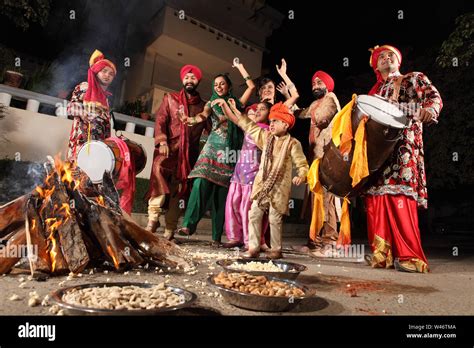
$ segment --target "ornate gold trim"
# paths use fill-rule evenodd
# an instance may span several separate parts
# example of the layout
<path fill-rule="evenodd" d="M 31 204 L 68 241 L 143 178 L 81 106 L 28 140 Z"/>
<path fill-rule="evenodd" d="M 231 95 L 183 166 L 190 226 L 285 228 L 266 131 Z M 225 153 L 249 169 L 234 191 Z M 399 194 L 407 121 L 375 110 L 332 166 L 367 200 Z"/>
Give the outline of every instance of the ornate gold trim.
<path fill-rule="evenodd" d="M 399 261 L 400 265 L 408 269 L 410 269 L 419 273 L 427 273 L 429 272 L 429 268 L 427 264 L 423 260 L 416 258 L 410 258 L 412 259 L 408 260 Z"/>
<path fill-rule="evenodd" d="M 373 255 L 371 265 L 374 268 L 393 268 L 393 257 L 391 247 L 389 243 L 379 236 L 375 235 L 372 245 L 373 249 Z"/>

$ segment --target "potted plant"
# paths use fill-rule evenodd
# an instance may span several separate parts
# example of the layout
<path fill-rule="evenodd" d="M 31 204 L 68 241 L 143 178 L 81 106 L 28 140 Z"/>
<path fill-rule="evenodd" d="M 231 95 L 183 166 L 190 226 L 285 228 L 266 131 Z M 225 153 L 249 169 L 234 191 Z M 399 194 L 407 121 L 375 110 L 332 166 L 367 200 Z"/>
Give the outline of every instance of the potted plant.
<path fill-rule="evenodd" d="M 147 121 L 150 117 L 150 113 L 146 112 L 146 106 L 141 99 L 136 99 L 135 101 L 131 102 L 126 102 L 119 108 L 119 112 L 134 117 L 141 118 Z"/>
<path fill-rule="evenodd" d="M 37 92 L 43 92 L 44 89 L 47 89 L 49 83 L 50 83 L 52 76 L 51 63 L 43 63 L 36 68 L 27 78 L 25 85 L 25 89 Z"/>
<path fill-rule="evenodd" d="M 3 73 L 3 84 L 14 87 L 19 88 L 23 80 L 23 75 L 20 67 L 15 66 L 15 62 L 16 56 L 15 51 L 9 48 L 0 45 L 0 65 L 2 69 Z"/>
<path fill-rule="evenodd" d="M 19 70 L 11 69 L 12 70 L 7 70 L 4 72 L 3 83 L 4 84 L 12 87 L 19 88 L 20 88 L 21 84 L 23 80 L 23 75 Z"/>

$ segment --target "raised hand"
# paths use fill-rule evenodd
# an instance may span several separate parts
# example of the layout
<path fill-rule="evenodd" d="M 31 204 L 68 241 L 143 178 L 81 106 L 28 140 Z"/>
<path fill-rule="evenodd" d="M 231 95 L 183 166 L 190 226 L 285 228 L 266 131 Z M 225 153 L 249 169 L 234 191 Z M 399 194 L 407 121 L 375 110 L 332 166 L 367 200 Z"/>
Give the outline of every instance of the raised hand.
<path fill-rule="evenodd" d="M 288 99 L 290 96 L 288 87 L 285 82 L 283 82 L 283 81 L 279 83 L 276 88 L 278 92 L 280 92 L 284 97 Z"/>
<path fill-rule="evenodd" d="M 240 61 L 238 57 L 235 57 L 233 60 L 232 67 L 234 68 L 239 66 L 240 65 L 241 65 Z"/>
<path fill-rule="evenodd" d="M 280 76 L 285 75 L 286 75 L 287 69 L 287 64 L 284 58 L 283 60 L 282 58 L 281 63 L 281 67 L 278 67 L 278 65 L 276 65 L 276 69 Z"/>

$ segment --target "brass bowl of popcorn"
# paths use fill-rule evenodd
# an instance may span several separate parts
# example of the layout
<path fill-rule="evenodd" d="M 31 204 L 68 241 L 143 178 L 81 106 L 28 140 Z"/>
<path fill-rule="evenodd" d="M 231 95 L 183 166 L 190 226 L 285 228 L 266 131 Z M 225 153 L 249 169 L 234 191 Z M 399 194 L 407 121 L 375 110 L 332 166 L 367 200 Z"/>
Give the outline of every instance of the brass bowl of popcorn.
<path fill-rule="evenodd" d="M 315 296 L 315 291 L 295 281 L 259 275 L 254 275 L 246 273 L 230 273 L 222 272 L 216 276 L 209 276 L 208 283 L 217 288 L 224 299 L 230 304 L 237 307 L 254 311 L 275 312 L 289 311 L 305 300 Z"/>
<path fill-rule="evenodd" d="M 196 300 L 197 296 L 192 292 L 176 287 L 163 284 L 165 283 L 156 284 L 125 282 L 110 283 L 97 283 L 78 285 L 60 289 L 51 294 L 51 300 L 68 314 L 75 315 L 158 315 L 188 307 Z"/>
<path fill-rule="evenodd" d="M 249 274 L 268 276 L 283 279 L 295 280 L 299 274 L 307 269 L 306 265 L 278 260 L 254 259 L 229 259 L 225 260 L 220 260 L 216 263 L 228 272 L 245 272 Z"/>

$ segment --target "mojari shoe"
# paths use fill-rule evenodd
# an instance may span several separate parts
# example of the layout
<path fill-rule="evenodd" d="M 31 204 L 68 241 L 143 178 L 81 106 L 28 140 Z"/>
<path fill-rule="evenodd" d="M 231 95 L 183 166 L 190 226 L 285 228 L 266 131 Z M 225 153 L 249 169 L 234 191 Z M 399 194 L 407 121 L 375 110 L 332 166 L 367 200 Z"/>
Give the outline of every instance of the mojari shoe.
<path fill-rule="evenodd" d="M 264 254 L 266 254 L 266 258 L 272 260 L 279 259 L 283 258 L 283 255 L 281 251 L 268 251 Z"/>
<path fill-rule="evenodd" d="M 190 236 L 194 233 L 191 233 L 190 229 L 186 227 L 182 227 L 178 229 L 177 228 L 176 232 L 178 235 L 185 236 Z"/>
<path fill-rule="evenodd" d="M 220 248 L 222 245 L 222 243 L 218 241 L 215 241 L 213 240 L 210 245 L 213 248 Z"/>
<path fill-rule="evenodd" d="M 225 248 L 235 248 L 235 247 L 239 248 L 243 246 L 243 243 L 239 241 L 230 241 L 230 242 L 222 244 L 222 247 Z"/>
<path fill-rule="evenodd" d="M 310 251 L 309 254 L 311 256 L 317 258 L 333 258 L 335 255 L 332 249 L 328 248 L 321 248 L 323 249 L 318 249 Z"/>
<path fill-rule="evenodd" d="M 159 221 L 148 220 L 148 223 L 146 227 L 146 230 L 152 233 L 155 233 L 158 227 L 160 227 L 160 225 Z"/>
<path fill-rule="evenodd" d="M 315 242 L 309 241 L 305 245 L 291 246 L 291 249 L 295 250 L 295 251 L 304 253 L 308 253 L 312 251 L 317 249 L 318 247 L 319 246 L 314 243 Z"/>
<path fill-rule="evenodd" d="M 240 254 L 241 257 L 247 259 L 254 258 L 258 258 L 260 255 L 260 251 L 258 250 L 249 250 L 245 252 Z"/>
<path fill-rule="evenodd" d="M 397 261 L 399 262 L 395 262 L 395 269 L 398 271 L 412 273 L 418 273 L 418 271 L 416 267 L 412 262 L 408 261 Z"/>
<path fill-rule="evenodd" d="M 165 230 L 163 237 L 169 241 L 175 240 L 174 239 L 174 233 L 173 231 Z"/>

